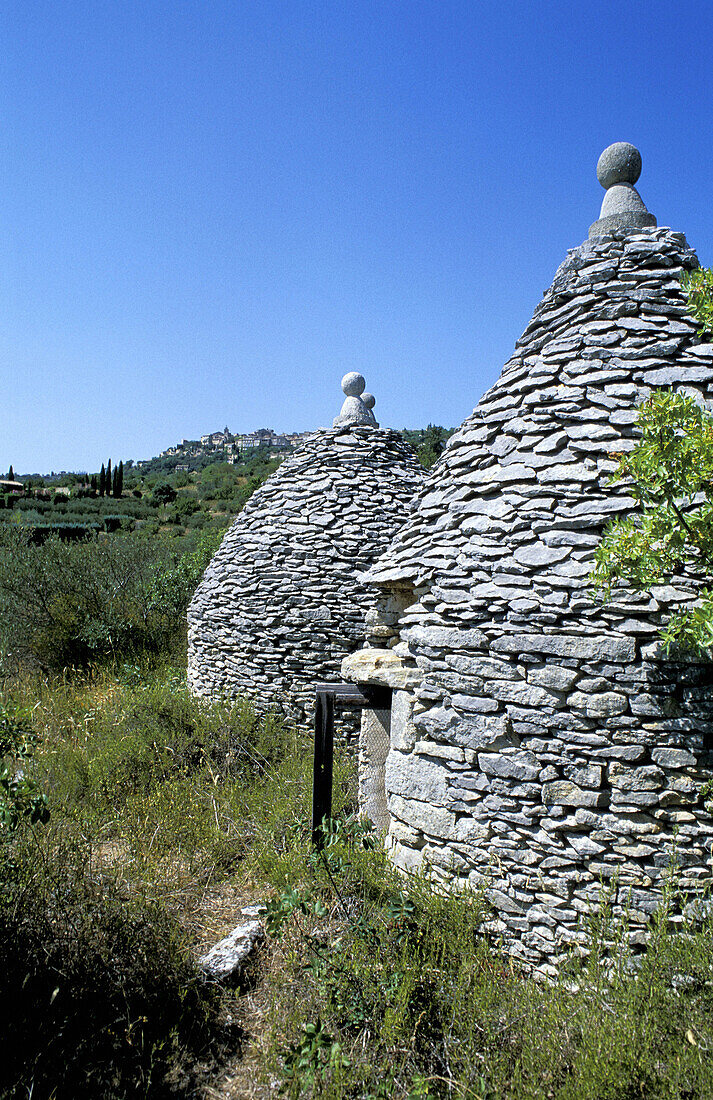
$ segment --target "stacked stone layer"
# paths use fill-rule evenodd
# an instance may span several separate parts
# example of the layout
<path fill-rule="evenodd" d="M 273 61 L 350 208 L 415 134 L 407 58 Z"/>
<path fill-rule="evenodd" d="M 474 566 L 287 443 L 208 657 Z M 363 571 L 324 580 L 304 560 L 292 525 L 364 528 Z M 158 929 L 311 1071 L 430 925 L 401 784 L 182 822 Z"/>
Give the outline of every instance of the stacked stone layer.
<path fill-rule="evenodd" d="M 357 574 L 371 565 L 406 519 L 424 474 L 412 450 L 396 432 L 355 425 L 317 432 L 255 492 L 231 527 L 205 573 L 188 611 L 188 680 L 193 691 L 202 696 L 245 694 L 264 708 L 279 706 L 293 718 L 301 720 L 311 711 L 316 681 L 339 679 L 341 659 L 364 639 L 366 613 L 372 601 L 368 590 L 357 581 Z"/>
<path fill-rule="evenodd" d="M 637 407 L 655 387 L 670 387 L 708 401 L 713 395 L 713 344 L 701 341 L 687 313 L 679 277 L 699 264 L 682 235 L 662 227 L 590 240 L 569 253 L 499 379 L 454 437 L 420 495 L 417 510 L 367 578 L 411 606 L 401 615 L 381 678 L 395 687 L 391 746 L 386 769 L 392 859 L 404 869 L 427 865 L 453 885 L 488 883 L 501 928 L 516 955 L 546 968 L 563 948 L 585 936 L 580 919 L 599 898 L 602 883 L 617 882 L 617 906 L 629 905 L 637 940 L 660 899 L 660 885 L 676 839 L 683 886 L 694 889 L 709 880 L 713 824 L 700 788 L 713 773 L 711 667 L 663 661 L 656 630 L 670 612 L 696 597 L 691 579 L 677 578 L 644 596 L 619 590 L 605 606 L 591 595 L 593 555 L 607 521 L 636 507 L 625 483 L 609 484 L 616 457 L 635 446 Z M 398 654 L 402 668 L 387 671 Z"/>

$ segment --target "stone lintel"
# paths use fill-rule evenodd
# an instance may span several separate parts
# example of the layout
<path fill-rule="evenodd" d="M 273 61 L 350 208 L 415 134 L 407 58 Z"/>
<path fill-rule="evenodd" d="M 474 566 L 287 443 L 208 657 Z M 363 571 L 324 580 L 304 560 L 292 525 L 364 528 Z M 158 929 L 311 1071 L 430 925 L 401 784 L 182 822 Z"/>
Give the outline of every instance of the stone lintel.
<path fill-rule="evenodd" d="M 348 656 L 342 661 L 341 672 L 346 681 L 361 683 L 369 683 L 389 687 L 395 690 L 407 690 L 416 686 L 422 680 L 418 670 L 407 666 L 401 658 L 391 650 L 375 649 L 362 649 Z"/>

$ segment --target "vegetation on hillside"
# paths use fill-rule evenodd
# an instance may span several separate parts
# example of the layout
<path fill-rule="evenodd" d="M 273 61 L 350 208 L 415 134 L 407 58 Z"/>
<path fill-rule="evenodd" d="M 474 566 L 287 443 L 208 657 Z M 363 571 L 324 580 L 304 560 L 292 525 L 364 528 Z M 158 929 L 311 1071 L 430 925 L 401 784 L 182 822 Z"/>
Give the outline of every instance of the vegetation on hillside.
<path fill-rule="evenodd" d="M 24 478 L 25 494 L 0 493 L 0 532 L 7 524 L 29 530 L 34 542 L 40 542 L 54 533 L 67 542 L 118 532 L 194 540 L 197 533 L 206 529 L 224 530 L 254 492 L 277 468 L 284 457 L 265 447 L 244 454 L 239 462 L 229 462 L 227 455 L 207 453 L 180 465 L 175 456 L 154 459 L 138 468 L 131 461 L 112 467 L 111 459 L 95 474 L 75 473 L 49 478 L 34 476 Z M 413 447 L 423 465 L 429 469 L 437 460 L 453 430 L 429 424 L 425 429 L 403 430 L 403 436 Z"/>
<path fill-rule="evenodd" d="M 54 532 L 66 540 L 119 531 L 140 533 L 147 537 L 161 534 L 169 538 L 191 539 L 205 528 L 223 530 L 263 481 L 278 467 L 280 459 L 258 450 L 239 463 L 212 462 L 195 471 L 147 469 L 136 470 L 132 464 L 120 464 L 111 472 L 103 466 L 98 476 L 87 479 L 87 475 L 66 475 L 59 487 L 36 477 L 25 482 L 27 494 L 19 498 L 8 495 L 0 497 L 0 530 L 7 524 L 29 529 L 37 543 Z M 101 487 L 108 479 L 113 488 L 102 492 Z"/>
<path fill-rule="evenodd" d="M 402 434 L 404 438 L 413 448 L 423 466 L 428 470 L 435 464 L 445 448 L 447 442 L 455 429 L 447 429 L 441 426 L 430 424 L 424 429 L 403 429 Z"/>

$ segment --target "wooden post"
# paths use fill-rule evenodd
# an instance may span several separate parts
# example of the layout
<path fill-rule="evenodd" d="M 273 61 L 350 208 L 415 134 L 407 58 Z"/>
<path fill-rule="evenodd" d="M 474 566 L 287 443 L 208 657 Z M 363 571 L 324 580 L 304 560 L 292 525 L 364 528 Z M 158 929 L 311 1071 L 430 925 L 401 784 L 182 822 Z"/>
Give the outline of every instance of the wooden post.
<path fill-rule="evenodd" d="M 335 697 L 333 691 L 318 691 L 316 695 L 313 782 L 312 821 L 312 842 L 318 849 L 323 847 L 324 838 L 321 828 L 323 819 L 331 817 L 333 764 L 334 708 Z"/>

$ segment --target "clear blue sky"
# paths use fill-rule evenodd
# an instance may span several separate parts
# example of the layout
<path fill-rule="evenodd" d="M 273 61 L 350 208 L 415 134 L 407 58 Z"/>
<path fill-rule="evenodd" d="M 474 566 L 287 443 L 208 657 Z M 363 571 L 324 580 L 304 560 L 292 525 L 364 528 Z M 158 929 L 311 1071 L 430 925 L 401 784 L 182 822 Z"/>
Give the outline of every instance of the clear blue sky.
<path fill-rule="evenodd" d="M 221 428 L 303 430 L 330 423 L 340 406 L 339 379 L 348 369 L 364 372 L 383 426 L 458 425 L 497 375 L 564 254 L 584 239 L 604 195 L 594 176 L 598 154 L 614 140 L 633 141 L 644 155 L 640 193 L 661 224 L 684 230 L 704 265 L 713 263 L 712 159 L 713 155 L 713 4 L 708 0 L 567 0 L 50 0 L 5 0 L 0 13 L 1 287 L 0 472 L 98 468 L 101 461 L 148 457 L 178 440 Z"/>

